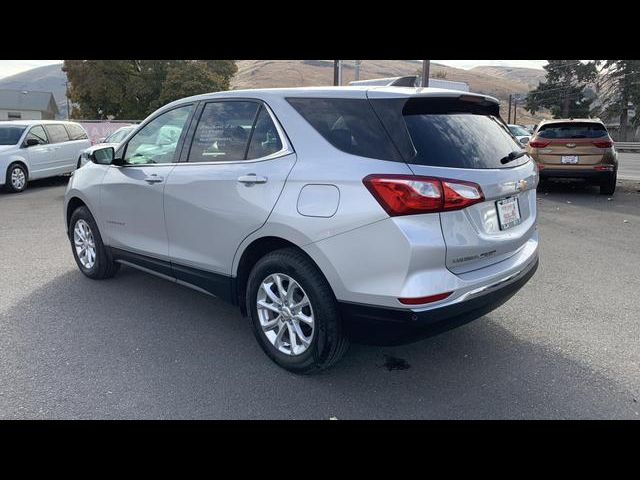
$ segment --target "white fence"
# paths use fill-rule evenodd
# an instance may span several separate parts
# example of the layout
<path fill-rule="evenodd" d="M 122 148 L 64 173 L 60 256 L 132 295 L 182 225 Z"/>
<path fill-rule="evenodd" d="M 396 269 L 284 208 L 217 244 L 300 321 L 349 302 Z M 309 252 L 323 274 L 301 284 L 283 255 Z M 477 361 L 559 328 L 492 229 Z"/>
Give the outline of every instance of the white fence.
<path fill-rule="evenodd" d="M 133 121 L 108 121 L 74 120 L 84 127 L 92 144 L 98 143 L 102 139 L 124 126 L 126 126 L 139 122 Z"/>
<path fill-rule="evenodd" d="M 616 150 L 621 151 L 640 151 L 640 142 L 615 142 L 615 146 Z"/>

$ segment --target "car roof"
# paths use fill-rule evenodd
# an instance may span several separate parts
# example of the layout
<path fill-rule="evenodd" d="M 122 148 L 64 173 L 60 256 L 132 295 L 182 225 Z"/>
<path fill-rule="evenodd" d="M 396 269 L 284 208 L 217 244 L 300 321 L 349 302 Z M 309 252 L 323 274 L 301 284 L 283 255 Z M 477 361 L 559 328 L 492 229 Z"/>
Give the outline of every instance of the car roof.
<path fill-rule="evenodd" d="M 196 101 L 220 98 L 232 98 L 261 97 L 265 98 L 276 97 L 284 98 L 289 97 L 341 98 L 365 98 L 432 97 L 450 97 L 471 96 L 483 98 L 494 103 L 500 103 L 494 97 L 470 92 L 429 87 L 425 88 L 419 87 L 360 86 L 338 86 L 334 87 L 312 87 L 278 88 L 233 90 L 208 93 L 185 98 L 170 103 L 167 107 L 174 106 L 190 101 Z"/>
<path fill-rule="evenodd" d="M 60 120 L 13 120 L 11 121 L 4 121 L 0 122 L 0 126 L 5 125 L 29 126 L 33 125 L 48 124 L 72 124 L 79 125 L 79 123 L 75 122 Z"/>
<path fill-rule="evenodd" d="M 540 125 L 544 124 L 563 123 L 597 123 L 601 124 L 603 123 L 600 119 L 596 118 L 572 118 L 568 119 L 555 119 L 543 120 L 538 124 Z"/>

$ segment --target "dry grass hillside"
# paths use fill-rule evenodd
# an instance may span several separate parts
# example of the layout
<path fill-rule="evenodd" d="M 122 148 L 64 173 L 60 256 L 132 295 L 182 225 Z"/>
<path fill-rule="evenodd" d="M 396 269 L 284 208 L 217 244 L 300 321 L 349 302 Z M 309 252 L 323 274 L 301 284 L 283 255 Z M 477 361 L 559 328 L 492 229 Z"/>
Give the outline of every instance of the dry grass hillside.
<path fill-rule="evenodd" d="M 494 66 L 478 66 L 480 67 L 475 67 L 470 71 L 482 74 L 494 76 L 511 80 L 514 80 L 527 85 L 531 89 L 535 88 L 545 77 L 545 71 L 540 69 Z"/>
<path fill-rule="evenodd" d="M 232 89 L 254 88 L 312 86 L 333 85 L 333 60 L 242 60 L 237 62 L 238 72 L 232 82 Z M 524 94 L 532 88 L 531 82 L 537 71 L 523 72 L 532 69 L 511 69 L 500 67 L 479 67 L 469 70 L 460 69 L 432 63 L 430 76 L 455 81 L 462 81 L 469 85 L 471 91 L 490 95 L 499 99 L 501 103 L 501 111 L 506 121 L 509 94 Z M 374 78 L 416 74 L 420 72 L 422 62 L 407 60 L 362 60 L 360 79 L 364 80 Z M 535 123 L 545 116 L 544 114 L 533 117 L 522 108 L 518 108 L 517 121 L 524 124 Z M 353 62 L 346 61 L 343 76 L 344 85 L 354 79 Z"/>

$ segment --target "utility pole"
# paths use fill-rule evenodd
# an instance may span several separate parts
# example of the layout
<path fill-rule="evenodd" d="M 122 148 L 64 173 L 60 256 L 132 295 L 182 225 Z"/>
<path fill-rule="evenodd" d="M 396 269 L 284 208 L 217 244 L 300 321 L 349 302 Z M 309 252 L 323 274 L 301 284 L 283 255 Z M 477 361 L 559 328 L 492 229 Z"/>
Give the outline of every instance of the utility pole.
<path fill-rule="evenodd" d="M 68 80 L 65 81 L 66 91 L 66 97 L 67 115 L 67 120 L 71 119 L 70 118 L 70 114 L 69 95 L 68 84 Z"/>
<path fill-rule="evenodd" d="M 508 115 L 508 124 L 511 124 L 511 117 L 512 99 L 512 94 L 510 94 L 509 97 Z"/>
<path fill-rule="evenodd" d="M 430 60 L 423 60 L 422 75 L 422 87 L 427 87 L 429 86 L 430 64 Z"/>
<path fill-rule="evenodd" d="M 514 108 L 513 123 L 516 124 L 516 120 L 517 110 L 516 111 L 517 104 L 517 100 L 518 100 L 517 96 L 515 97 L 514 98 Z"/>
<path fill-rule="evenodd" d="M 334 86 L 338 86 L 339 84 L 339 60 L 334 60 L 334 73 L 333 84 Z"/>
<path fill-rule="evenodd" d="M 338 86 L 342 86 L 343 82 L 343 60 L 339 60 L 338 63 Z"/>
<path fill-rule="evenodd" d="M 355 71 L 354 75 L 355 77 L 355 81 L 358 81 L 360 78 L 360 72 L 361 60 L 355 60 Z"/>

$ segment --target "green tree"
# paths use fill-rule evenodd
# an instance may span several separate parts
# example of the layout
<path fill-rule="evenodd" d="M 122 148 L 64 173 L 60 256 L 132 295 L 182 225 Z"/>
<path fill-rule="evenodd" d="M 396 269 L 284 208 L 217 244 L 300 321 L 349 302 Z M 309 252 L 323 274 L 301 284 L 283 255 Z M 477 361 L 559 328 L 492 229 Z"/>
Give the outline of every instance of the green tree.
<path fill-rule="evenodd" d="M 554 118 L 585 117 L 589 115 L 592 99 L 586 95 L 586 88 L 597 79 L 597 71 L 595 62 L 582 63 L 578 60 L 548 60 L 548 64 L 544 66 L 546 73 L 545 81 L 540 83 L 536 89 L 532 90 L 527 96 L 526 110 L 534 114 L 543 108 L 549 109 Z"/>
<path fill-rule="evenodd" d="M 628 125 L 636 126 L 640 125 L 640 60 L 597 60 L 597 64 L 601 69 L 601 74 L 597 85 L 598 93 L 598 105 L 593 110 L 599 115 L 609 118 L 618 118 L 620 123 L 618 141 L 628 141 Z M 629 108 L 630 104 L 634 106 L 636 112 L 633 117 L 629 119 Z"/>
<path fill-rule="evenodd" d="M 237 69 L 234 61 L 226 60 L 65 60 L 63 66 L 69 82 L 69 97 L 74 106 L 71 113 L 72 118 L 104 119 L 110 116 L 117 118 L 134 120 L 143 118 L 161 106 L 174 100 L 192 95 L 229 89 L 230 82 Z"/>

